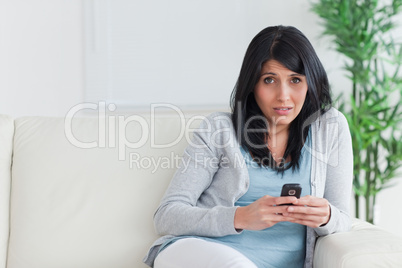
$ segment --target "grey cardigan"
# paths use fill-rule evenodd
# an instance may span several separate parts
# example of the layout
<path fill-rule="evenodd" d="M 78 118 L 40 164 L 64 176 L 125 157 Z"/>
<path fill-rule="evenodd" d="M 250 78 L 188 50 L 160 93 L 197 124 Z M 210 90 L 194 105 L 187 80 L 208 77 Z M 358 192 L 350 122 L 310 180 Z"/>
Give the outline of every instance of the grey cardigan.
<path fill-rule="evenodd" d="M 249 182 L 248 170 L 241 153 L 229 113 L 213 113 L 204 120 L 194 135 L 191 143 L 185 150 L 182 163 L 176 172 L 154 216 L 154 222 L 157 233 L 162 236 L 154 242 L 144 260 L 147 265 L 152 266 L 160 245 L 174 236 L 193 235 L 215 237 L 240 234 L 234 227 L 234 217 L 237 207 L 233 204 L 248 190 Z M 311 123 L 312 148 L 307 148 L 312 153 L 311 182 L 311 195 L 325 198 L 330 202 L 331 216 L 329 221 L 324 227 L 314 228 L 307 228 L 306 251 L 306 257 L 304 267 L 312 267 L 313 255 L 316 237 L 349 230 L 351 225 L 349 213 L 353 171 L 353 161 L 351 139 L 346 119 L 340 112 L 333 108 L 312 122 L 306 122 L 305 126 Z"/>

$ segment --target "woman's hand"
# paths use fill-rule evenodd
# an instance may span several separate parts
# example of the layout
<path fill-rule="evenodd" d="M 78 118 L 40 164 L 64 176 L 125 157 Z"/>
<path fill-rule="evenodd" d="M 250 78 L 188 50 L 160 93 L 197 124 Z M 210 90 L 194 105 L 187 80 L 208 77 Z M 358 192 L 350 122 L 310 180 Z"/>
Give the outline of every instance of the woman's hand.
<path fill-rule="evenodd" d="M 312 196 L 305 196 L 293 201 L 294 206 L 288 206 L 286 212 L 283 213 L 283 216 L 285 216 L 289 219 L 288 221 L 308 226 L 314 228 L 327 224 L 330 218 L 331 214 L 329 203 L 326 199 Z"/>
<path fill-rule="evenodd" d="M 278 206 L 282 204 L 293 203 L 297 201 L 297 198 L 288 196 L 284 197 L 274 197 L 266 195 L 247 206 L 237 208 L 235 215 L 234 222 L 235 229 L 261 230 L 272 226 L 279 222 L 292 220 L 294 216 L 288 217 L 282 214 L 290 212 L 287 210 L 289 206 Z"/>

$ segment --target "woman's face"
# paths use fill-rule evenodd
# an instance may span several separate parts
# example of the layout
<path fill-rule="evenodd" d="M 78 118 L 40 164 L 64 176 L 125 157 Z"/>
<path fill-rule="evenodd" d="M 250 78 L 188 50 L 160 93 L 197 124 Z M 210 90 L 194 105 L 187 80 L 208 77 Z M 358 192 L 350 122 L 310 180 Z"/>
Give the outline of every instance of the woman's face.
<path fill-rule="evenodd" d="M 304 103 L 306 97 L 308 86 L 305 76 L 294 72 L 286 68 L 279 62 L 275 60 L 269 60 L 262 67 L 260 78 L 255 87 L 254 93 L 256 101 L 269 123 L 270 130 L 277 132 L 281 129 L 287 129 L 292 121 L 295 119 L 300 112 Z"/>

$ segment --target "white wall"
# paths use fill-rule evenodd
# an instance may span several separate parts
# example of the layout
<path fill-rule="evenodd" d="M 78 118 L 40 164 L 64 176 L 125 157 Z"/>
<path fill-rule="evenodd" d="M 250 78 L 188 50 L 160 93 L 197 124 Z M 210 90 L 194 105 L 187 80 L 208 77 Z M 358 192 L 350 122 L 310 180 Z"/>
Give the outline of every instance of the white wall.
<path fill-rule="evenodd" d="M 18 0 L 12 1 L 0 0 L 0 113 L 16 116 L 31 115 L 64 116 L 70 107 L 84 100 L 84 59 L 83 0 L 38 0 L 34 1 L 24 0 Z M 254 21 L 245 29 L 250 35 L 243 40 L 244 53 L 249 42 L 254 35 L 264 27 L 277 24 L 294 25 L 304 32 L 316 48 L 318 53 L 331 76 L 333 84 L 341 84 L 335 88 L 348 88 L 348 80 L 342 77 L 342 72 L 338 70 L 341 62 L 336 60 L 336 54 L 327 49 L 327 44 L 322 40 L 318 40 L 319 32 L 315 15 L 309 12 L 309 6 L 302 1 L 285 0 L 277 2 L 275 6 L 270 6 L 270 1 L 258 0 L 251 2 L 243 14 Z M 233 73 L 233 78 L 228 80 L 226 88 L 227 93 L 220 103 L 228 103 L 230 92 L 235 83 L 237 73 Z M 237 61 L 239 70 L 243 55 L 239 53 Z M 200 70 L 207 70 L 209 66 L 199 66 Z M 234 5 L 245 0 L 235 0 Z M 209 78 L 200 73 L 203 80 Z M 178 95 L 178 103 L 183 102 Z M 224 58 L 215 60 L 222 62 Z"/>
<path fill-rule="evenodd" d="M 182 0 L 141 2 L 129 0 L 115 0 L 111 1 L 87 1 L 84 9 L 85 19 L 85 71 L 86 75 L 85 100 L 92 102 L 103 100 L 116 104 L 120 107 L 127 106 L 148 109 L 151 103 L 172 103 L 185 109 L 197 107 L 203 109 L 210 107 L 228 107 L 230 95 L 233 89 L 235 80 L 239 72 L 244 53 L 252 37 L 265 26 L 280 23 L 300 26 L 309 36 L 316 33 L 313 21 L 306 20 L 301 14 L 308 12 L 307 7 L 300 4 L 286 9 L 287 16 L 283 16 L 286 6 L 291 6 L 293 1 L 282 2 L 274 8 L 268 5 L 269 1 L 263 0 L 243 1 L 223 0 L 217 1 L 213 0 L 195 1 Z M 339 60 L 330 63 L 340 64 Z M 333 81 L 346 81 L 340 78 Z"/>
<path fill-rule="evenodd" d="M 16 117 L 27 115 L 64 116 L 71 107 L 83 101 L 84 91 L 84 61 L 83 0 L 15 0 L 11 1 L 0 0 L 0 114 L 8 114 Z M 251 15 L 255 20 L 255 27 L 249 29 L 250 39 L 244 41 L 245 46 L 258 31 L 267 26 L 276 24 L 293 25 L 300 29 L 311 41 L 326 68 L 335 93 L 350 89 L 350 84 L 340 69 L 343 60 L 332 50 L 328 49 L 330 45 L 327 39 L 319 39 L 321 31 L 320 24 L 316 15 L 310 12 L 308 1 L 283 0 L 277 1 L 272 5 L 273 1 L 262 1 L 259 8 L 244 10 L 245 14 Z M 398 183 L 395 187 L 385 190 L 378 195 L 378 202 L 381 207 L 381 217 L 379 225 L 402 236 L 402 216 L 396 204 L 402 203 L 402 183 Z M 228 86 L 233 87 L 237 77 L 233 77 L 233 84 Z M 247 0 L 233 0 L 234 3 Z"/>
<path fill-rule="evenodd" d="M 13 1 L 1 0 L 0 5 L 0 85 L 0 113 L 16 116 L 31 115 L 63 116 L 70 107 L 82 101 L 83 89 L 83 52 L 82 5 L 80 0 L 43 0 L 27 1 L 19 0 Z"/>

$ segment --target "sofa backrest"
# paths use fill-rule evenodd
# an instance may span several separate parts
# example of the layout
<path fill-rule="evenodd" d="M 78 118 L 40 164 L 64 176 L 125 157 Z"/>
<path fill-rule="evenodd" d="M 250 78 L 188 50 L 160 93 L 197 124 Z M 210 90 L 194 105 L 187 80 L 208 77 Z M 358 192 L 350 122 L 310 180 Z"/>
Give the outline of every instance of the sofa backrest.
<path fill-rule="evenodd" d="M 31 117 L 16 119 L 13 147 L 12 177 L 10 215 L 10 233 L 7 260 L 7 268 L 64 268 L 100 268 L 147 267 L 141 262 L 148 248 L 157 236 L 154 231 L 152 217 L 165 190 L 188 143 L 191 131 L 201 120 L 184 119 L 176 114 L 168 116 L 145 117 L 136 115 L 130 116 L 107 116 L 103 118 L 55 118 Z M 2 176 L 1 183 L 6 185 Z"/>
<path fill-rule="evenodd" d="M 12 150 L 12 146 L 14 131 L 14 120 L 8 116 L 0 115 L 0 267 L 5 268 L 6 266 L 7 251 L 9 234 L 9 217 L 10 197 L 11 175 Z"/>

